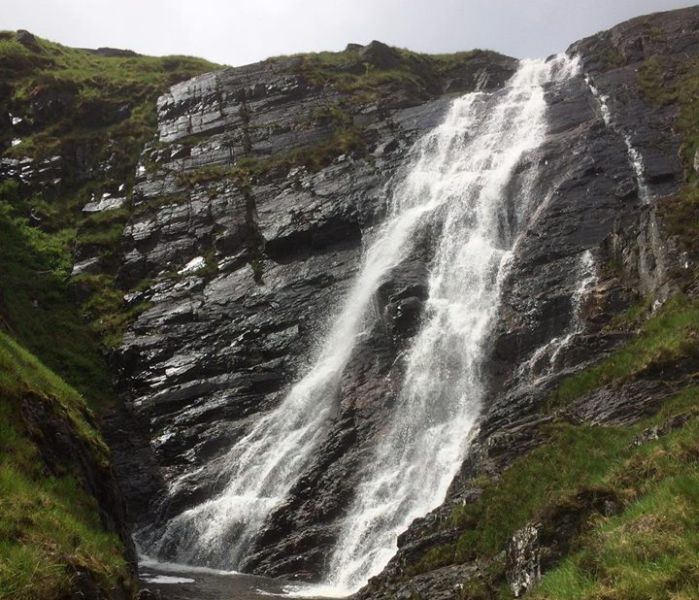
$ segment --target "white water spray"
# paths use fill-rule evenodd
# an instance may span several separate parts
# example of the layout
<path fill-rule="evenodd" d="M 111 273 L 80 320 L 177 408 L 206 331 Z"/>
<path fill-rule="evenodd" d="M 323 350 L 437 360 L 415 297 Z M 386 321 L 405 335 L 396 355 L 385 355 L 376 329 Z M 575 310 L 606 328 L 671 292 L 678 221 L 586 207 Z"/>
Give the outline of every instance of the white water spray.
<path fill-rule="evenodd" d="M 578 284 L 571 298 L 571 311 L 570 320 L 565 333 L 551 339 L 535 351 L 528 360 L 519 367 L 518 374 L 528 379 L 527 385 L 535 386 L 545 381 L 549 375 L 556 371 L 558 359 L 562 352 L 570 347 L 574 341 L 585 329 L 585 324 L 582 313 L 584 302 L 592 288 L 598 281 L 596 264 L 591 250 L 586 250 L 580 255 L 576 271 Z"/>

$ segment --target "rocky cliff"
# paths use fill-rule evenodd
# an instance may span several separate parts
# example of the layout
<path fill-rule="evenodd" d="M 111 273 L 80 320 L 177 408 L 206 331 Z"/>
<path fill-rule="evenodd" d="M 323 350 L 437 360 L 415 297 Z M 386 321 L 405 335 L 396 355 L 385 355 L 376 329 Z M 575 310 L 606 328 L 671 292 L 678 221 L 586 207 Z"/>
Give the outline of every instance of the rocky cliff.
<path fill-rule="evenodd" d="M 679 565 L 668 566 L 667 581 L 628 582 L 634 567 L 621 574 L 611 565 L 643 562 L 644 550 L 622 552 L 614 545 L 663 538 L 654 527 L 634 538 L 622 530 L 637 525 L 639 499 L 655 492 L 642 469 L 652 467 L 644 452 L 671 453 L 667 441 L 652 449 L 634 450 L 694 418 L 685 412 L 699 397 L 696 385 L 696 267 L 692 256 L 696 233 L 678 229 L 677 219 L 687 218 L 696 205 L 696 90 L 699 13 L 696 8 L 635 19 L 572 45 L 567 52 L 581 59 L 582 71 L 563 94 L 550 95 L 550 136 L 536 159 L 545 165 L 540 194 L 546 199 L 518 247 L 503 293 L 501 316 L 492 341 L 489 400 L 467 460 L 443 507 L 416 523 L 399 539 L 399 552 L 385 572 L 362 593 L 362 597 L 494 598 L 519 596 L 532 589 L 545 571 L 555 569 L 531 595 L 538 598 L 594 597 L 597 589 L 617 598 L 641 590 L 652 598 L 678 576 Z M 686 468 L 683 457 L 673 457 L 673 468 L 655 473 L 659 482 Z M 651 511 L 640 510 L 641 519 L 659 518 Z M 690 427 L 681 434 L 694 439 Z"/>
<path fill-rule="evenodd" d="M 469 454 L 442 507 L 414 523 L 400 538 L 395 559 L 359 595 L 368 598 L 507 598 L 527 593 L 537 598 L 648 597 L 696 592 L 695 544 L 683 534 L 697 523 L 696 427 L 698 307 L 696 297 L 699 8 L 642 17 L 572 45 L 567 52 L 579 60 L 581 73 L 546 93 L 548 130 L 545 143 L 526 161 L 539 175 L 533 185 L 537 207 L 516 247 L 503 288 L 498 322 L 488 343 L 487 398 Z M 349 46 L 344 52 L 271 59 L 254 65 L 209 72 L 174 86 L 157 101 L 157 134 L 103 190 L 76 196 L 92 235 L 74 249 L 73 291 L 112 348 L 109 360 L 120 402 L 106 419 L 106 433 L 137 540 L 147 542 L 171 518 L 211 497 L 227 483 L 218 477 L 228 450 L 261 415 L 276 407 L 313 358 L 316 345 L 356 274 L 364 245 L 386 213 L 386 200 L 413 141 L 440 122 L 454 96 L 472 91 L 497 92 L 517 69 L 517 60 L 482 51 L 437 57 L 423 56 L 374 43 Z M 240 566 L 251 573 L 319 580 L 363 468 L 395 405 L 401 354 L 420 325 L 434 245 L 427 231 L 376 294 L 373 326 L 354 352 L 337 391 L 337 410 L 314 461 L 258 534 Z M 28 171 L 8 132 L 4 176 L 37 186 L 36 177 L 55 177 L 53 156 Z M 44 205 L 32 202 L 26 216 L 51 221 Z M 663 563 L 657 574 L 638 576 L 652 561 Z M 62 90 L 53 93 L 45 102 L 62 103 Z M 100 290 L 115 288 L 106 307 Z M 165 547 L 162 558 L 175 556 L 175 547 Z"/>
<path fill-rule="evenodd" d="M 125 229 L 120 277 L 131 285 L 144 278 L 148 284 L 128 302 L 151 304 L 128 331 L 119 352 L 120 381 L 129 419 L 143 427 L 141 443 L 122 433 L 114 438 L 137 526 L 155 527 L 214 494 L 226 483 L 216 478 L 227 450 L 260 414 L 274 408 L 302 370 L 357 267 L 363 242 L 385 209 L 386 188 L 415 136 L 438 123 L 452 95 L 459 92 L 497 89 L 514 70 L 515 61 L 487 53 L 465 55 L 455 64 L 432 64 L 374 43 L 338 55 L 284 59 L 213 73 L 177 86 L 159 100 L 159 138 L 142 154 L 134 199 L 137 215 Z M 501 317 L 492 342 L 488 403 L 468 460 L 445 505 L 402 536 L 399 552 L 384 576 L 365 593 L 372 598 L 385 585 L 389 594 L 447 590 L 462 583 L 472 567 L 450 567 L 476 558 L 455 552 L 455 543 L 469 533 L 470 521 L 453 527 L 453 511 L 481 498 L 483 478 L 495 481 L 519 457 L 549 440 L 552 423 L 601 424 L 632 423 L 656 410 L 663 398 L 677 392 L 670 377 L 685 381 L 687 370 L 658 378 L 637 374 L 606 378 L 568 394 L 560 391 L 572 373 L 613 356 L 635 336 L 638 324 L 678 291 L 686 257 L 657 214 L 666 199 L 678 193 L 687 176 L 679 152 L 684 139 L 676 125 L 679 101 L 656 102 L 649 77 L 681 78 L 695 58 L 697 46 L 696 9 L 639 19 L 571 46 L 570 53 L 580 57 L 583 72 L 549 98 L 548 142 L 529 161 L 540 165 L 539 209 L 518 246 L 504 290 Z M 395 360 L 419 320 L 431 254 L 427 238 L 382 287 L 376 299 L 377 323 L 354 355 L 339 388 L 337 413 L 315 461 L 259 534 L 241 567 L 252 572 L 317 579 L 374 440 L 382 429 L 396 394 Z M 616 317 L 638 301 L 647 306 L 633 326 Z M 642 172 L 634 164 L 634 152 L 641 156 Z"/>
<path fill-rule="evenodd" d="M 458 92 L 499 88 L 514 70 L 515 60 L 484 51 L 437 59 L 402 53 L 376 42 L 338 55 L 281 59 L 210 74 L 175 87 L 159 101 L 159 139 L 142 156 L 134 198 L 136 214 L 125 231 L 121 278 L 130 284 L 146 278 L 147 287 L 128 301 L 150 304 L 125 335 L 119 359 L 125 402 L 133 422 L 145 425 L 145 444 L 132 453 L 133 436 L 114 435 L 125 483 L 140 525 L 155 526 L 212 495 L 224 482 L 216 476 L 227 451 L 257 417 L 277 404 L 311 357 L 313 344 L 347 289 L 358 266 L 364 237 L 385 211 L 385 187 L 416 136 L 439 123 L 450 99 Z M 256 542 L 258 549 L 245 559 L 245 568 L 273 575 L 317 576 L 333 538 L 336 518 L 351 498 L 362 459 L 386 413 L 392 391 L 385 376 L 420 311 L 427 256 L 418 256 L 381 290 L 378 308 L 385 318 L 354 358 L 338 396 L 343 399 L 332 429 L 319 455 L 323 457 L 301 481 L 289 504 L 278 511 Z"/>

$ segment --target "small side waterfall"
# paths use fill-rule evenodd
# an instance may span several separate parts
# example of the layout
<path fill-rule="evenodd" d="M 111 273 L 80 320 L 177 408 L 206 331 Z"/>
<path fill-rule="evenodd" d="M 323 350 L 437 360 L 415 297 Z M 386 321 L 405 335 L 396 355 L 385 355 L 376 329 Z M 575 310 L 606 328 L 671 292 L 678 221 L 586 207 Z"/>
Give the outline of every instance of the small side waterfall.
<path fill-rule="evenodd" d="M 587 296 L 598 280 L 597 269 L 593 254 L 589 249 L 581 253 L 575 273 L 577 278 L 578 285 L 571 297 L 571 309 L 569 325 L 564 333 L 551 339 L 533 352 L 530 358 L 519 367 L 519 375 L 529 378 L 529 385 L 537 385 L 543 382 L 551 373 L 556 371 L 557 363 L 561 354 L 570 347 L 576 339 L 585 329 L 582 313 L 583 303 Z"/>
<path fill-rule="evenodd" d="M 625 131 L 620 131 L 613 123 L 608 103 L 609 99 L 606 95 L 602 94 L 594 84 L 589 75 L 585 75 L 585 80 L 591 93 L 598 102 L 603 119 L 606 126 L 620 134 L 623 139 L 626 146 L 629 163 L 633 169 L 638 189 L 639 198 L 645 204 L 649 204 L 652 198 L 650 190 L 645 179 L 645 168 L 641 154 L 638 149 L 633 146 L 630 134 Z"/>
<path fill-rule="evenodd" d="M 483 392 L 481 371 L 492 321 L 498 305 L 500 283 L 518 235 L 538 199 L 532 196 L 537 165 L 521 165 L 544 140 L 547 125 L 544 85 L 574 76 L 578 63 L 562 56 L 549 61 L 524 61 L 505 89 L 492 94 L 477 92 L 455 99 L 443 123 L 416 143 L 399 180 L 394 182 L 387 219 L 370 241 L 357 276 L 309 371 L 296 383 L 278 407 L 262 417 L 228 453 L 221 477 L 227 484 L 217 496 L 174 517 L 161 531 L 141 532 L 138 541 L 147 554 L 199 565 L 235 569 L 271 512 L 281 504 L 314 455 L 336 410 L 338 383 L 360 338 L 372 326 L 368 321 L 376 291 L 394 267 L 410 254 L 417 230 L 432 224 L 439 234 L 429 280 L 429 295 L 422 324 L 405 358 L 405 375 L 391 425 L 381 438 L 346 517 L 330 564 L 325 586 L 310 591 L 342 595 L 357 590 L 382 569 L 395 552 L 397 536 L 415 519 L 441 504 L 462 461 L 480 409 Z"/>

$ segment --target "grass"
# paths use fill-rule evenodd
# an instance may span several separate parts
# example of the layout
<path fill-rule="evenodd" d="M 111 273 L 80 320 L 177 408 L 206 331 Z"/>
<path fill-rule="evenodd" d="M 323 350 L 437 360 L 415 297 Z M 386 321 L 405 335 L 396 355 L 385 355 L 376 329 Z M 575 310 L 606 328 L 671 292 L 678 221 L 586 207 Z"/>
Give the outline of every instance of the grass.
<path fill-rule="evenodd" d="M 388 68 L 378 68 L 367 62 L 355 51 L 309 53 L 295 56 L 298 60 L 297 71 L 307 79 L 311 84 L 319 87 L 330 86 L 347 96 L 349 103 L 368 103 L 383 98 L 387 98 L 398 89 L 409 91 L 420 97 L 429 97 L 440 90 L 443 79 L 451 71 L 464 67 L 471 60 L 484 56 L 499 56 L 495 52 L 484 50 L 477 50 L 447 54 L 430 55 L 394 48 L 395 64 Z M 280 57 L 269 59 L 275 61 Z"/>
<path fill-rule="evenodd" d="M 477 502 L 466 504 L 453 512 L 450 522 L 444 525 L 464 530 L 457 543 L 432 550 L 411 570 L 416 573 L 447 564 L 466 562 L 484 556 L 494 556 L 504 548 L 512 534 L 542 512 L 545 507 L 564 503 L 581 490 L 599 486 L 604 476 L 633 438 L 633 432 L 611 428 L 577 426 L 561 423 L 549 428 L 547 442 L 518 461 L 496 481 L 479 482 L 483 487 L 483 494 Z"/>
<path fill-rule="evenodd" d="M 147 302 L 142 302 L 135 305 L 126 306 L 124 300 L 124 294 L 117 286 L 112 275 L 103 274 L 82 274 L 71 279 L 71 288 L 76 290 L 76 294 L 86 297 L 81 306 L 81 317 L 89 323 L 90 329 L 108 349 L 118 347 L 129 324 L 151 305 Z"/>
<path fill-rule="evenodd" d="M 16 401 L 28 393 L 37 397 L 50 397 L 63 412 L 65 417 L 76 431 L 93 446 L 94 451 L 99 455 L 102 463 L 108 454 L 108 450 L 92 425 L 88 424 L 93 418 L 82 396 L 72 387 L 6 334 L 0 331 L 0 389 L 8 402 Z"/>
<path fill-rule="evenodd" d="M 695 421 L 683 429 L 641 449 L 617 469 L 613 476 L 626 485 L 633 485 L 638 496 L 620 515 L 606 517 L 598 516 L 593 528 L 578 541 L 576 550 L 558 567 L 546 574 L 538 587 L 530 597 L 543 600 L 644 599 L 686 599 L 699 597 L 699 538 L 695 534 L 699 524 L 699 444 L 699 427 Z M 693 402 L 696 408 L 699 391 L 694 387 Z"/>
<path fill-rule="evenodd" d="M 610 321 L 605 327 L 605 331 L 609 332 L 620 331 L 631 331 L 641 327 L 646 319 L 651 315 L 654 301 L 652 294 L 639 299 L 622 312 L 615 314 Z M 620 267 L 615 264 L 612 268 L 612 272 L 618 272 Z"/>
<path fill-rule="evenodd" d="M 571 376 L 563 381 L 552 395 L 552 400 L 555 405 L 565 404 L 587 393 L 606 385 L 619 385 L 644 373 L 661 379 L 665 370 L 671 371 L 680 361 L 687 360 L 694 362 L 699 360 L 699 302 L 682 296 L 678 296 L 669 301 L 642 325 L 638 335 L 632 340 L 596 365 Z"/>
<path fill-rule="evenodd" d="M 85 402 L 79 393 L 8 336 L 0 331 L 0 477 L 0 599 L 31 600 L 67 597 L 73 590 L 73 579 L 77 571 L 88 571 L 104 593 L 116 586 L 126 589 L 130 586 L 130 575 L 124 559 L 124 549 L 117 535 L 104 529 L 95 498 L 86 491 L 81 480 L 80 465 L 92 460 L 97 469 L 108 469 L 109 453 L 97 431 Z M 28 404 L 43 405 L 52 417 L 65 423 L 72 434 L 83 440 L 89 457 L 76 456 L 60 465 L 48 465 L 42 457 L 38 444 L 41 438 L 40 424 L 33 423 L 23 410 Z"/>
<path fill-rule="evenodd" d="M 0 419 L 0 600 L 60 599 L 75 596 L 77 574 L 86 572 L 104 597 L 111 597 L 115 588 L 122 590 L 125 598 L 132 590 L 123 544 L 101 521 L 101 509 L 87 487 L 110 477 L 110 454 L 96 427 L 96 419 L 83 398 L 99 413 L 115 399 L 103 350 L 119 343 L 122 330 L 144 306 L 126 307 L 116 281 L 120 235 L 133 209 L 128 201 L 122 209 L 89 215 L 81 212 L 83 204 L 105 192 L 128 196 L 133 185 L 136 164 L 144 142 L 154 136 L 156 125 L 155 99 L 172 84 L 216 67 L 210 62 L 184 57 L 105 56 L 40 40 L 23 46 L 11 32 L 0 32 L 0 111 L 24 119 L 16 128 L 0 131 L 0 149 L 4 158 L 27 157 L 37 164 L 54 154 L 62 157 L 61 181 L 44 186 L 10 180 L 0 182 Z M 70 278 L 75 254 L 98 257 L 101 273 Z M 14 136 L 23 139 L 19 145 L 9 146 Z"/>
<path fill-rule="evenodd" d="M 6 32 L 6 39 L 0 41 L 0 71 L 4 81 L 13 88 L 5 105 L 12 112 L 23 116 L 30 102 L 39 107 L 44 99 L 59 98 L 52 106 L 52 114 L 46 117 L 41 111 L 33 117 L 40 120 L 40 126 L 11 151 L 16 155 L 26 155 L 34 136 L 40 134 L 43 141 L 55 140 L 54 144 L 35 144 L 41 154 L 32 156 L 39 158 L 58 151 L 80 138 L 94 138 L 94 130 L 99 129 L 116 142 L 108 150 L 117 151 L 119 157 L 139 155 L 144 139 L 150 138 L 155 125 L 155 99 L 171 85 L 204 72 L 213 70 L 219 66 L 197 58 L 178 56 L 161 57 L 133 56 L 104 56 L 88 51 L 66 47 L 40 38 L 34 47 L 24 46 Z M 123 107 L 128 107 L 127 112 L 118 112 Z M 116 160 L 119 164 L 132 161 Z"/>
<path fill-rule="evenodd" d="M 101 405 L 110 403 L 112 399 L 110 380 L 105 360 L 100 351 L 98 340 L 88 328 L 71 298 L 68 281 L 71 268 L 70 244 L 74 233 L 72 229 L 50 234 L 29 225 L 26 219 L 15 216 L 9 207 L 0 203 L 0 270 L 2 277 L 0 288 L 0 313 L 4 327 L 29 350 L 41 357 L 44 363 L 57 372 L 94 402 Z"/>
<path fill-rule="evenodd" d="M 691 181 L 672 197 L 663 201 L 659 208 L 659 213 L 666 231 L 679 243 L 679 248 L 686 253 L 684 260 L 680 260 L 673 270 L 672 276 L 688 294 L 696 295 L 699 278 L 699 182 Z"/>

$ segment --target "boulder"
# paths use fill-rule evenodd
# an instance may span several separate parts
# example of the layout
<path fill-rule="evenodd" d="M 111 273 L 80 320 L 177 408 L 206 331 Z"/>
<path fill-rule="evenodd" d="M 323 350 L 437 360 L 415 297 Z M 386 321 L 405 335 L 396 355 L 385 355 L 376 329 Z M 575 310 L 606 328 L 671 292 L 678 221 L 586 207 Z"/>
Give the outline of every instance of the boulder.
<path fill-rule="evenodd" d="M 379 69 L 391 69 L 399 67 L 404 60 L 397 50 L 381 42 L 375 40 L 362 48 L 359 52 L 359 56 L 362 61 L 370 64 Z"/>

